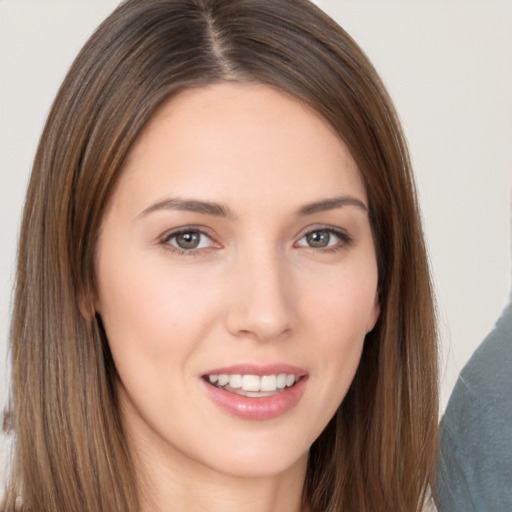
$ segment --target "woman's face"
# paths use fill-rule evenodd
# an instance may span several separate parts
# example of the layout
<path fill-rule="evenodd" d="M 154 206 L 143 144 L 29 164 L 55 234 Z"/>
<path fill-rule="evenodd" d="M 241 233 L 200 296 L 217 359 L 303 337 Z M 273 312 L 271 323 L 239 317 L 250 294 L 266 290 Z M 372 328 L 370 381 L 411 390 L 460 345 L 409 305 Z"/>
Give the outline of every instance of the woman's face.
<path fill-rule="evenodd" d="M 366 333 L 373 328 L 378 316 L 376 259 L 367 209 L 367 198 L 359 171 L 347 149 L 324 120 L 300 102 L 266 85 L 226 83 L 185 91 L 164 104 L 147 125 L 131 151 L 107 209 L 100 233 L 96 264 L 98 287 L 96 307 L 102 319 L 118 374 L 119 401 L 124 424 L 134 448 L 152 461 L 245 476 L 275 475 L 306 464 L 308 449 L 330 420 L 343 399 L 357 369 Z"/>

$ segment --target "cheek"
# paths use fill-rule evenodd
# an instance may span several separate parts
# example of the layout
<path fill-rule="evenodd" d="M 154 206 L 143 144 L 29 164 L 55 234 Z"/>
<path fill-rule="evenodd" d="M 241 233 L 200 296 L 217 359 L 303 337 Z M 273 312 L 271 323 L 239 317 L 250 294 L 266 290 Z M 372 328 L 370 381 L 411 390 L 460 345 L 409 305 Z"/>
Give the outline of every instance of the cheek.
<path fill-rule="evenodd" d="M 125 259 L 118 265 L 105 262 L 98 272 L 99 290 L 98 311 L 102 319 L 112 353 L 118 367 L 126 362 L 136 364 L 141 368 L 144 361 L 160 364 L 176 363 L 190 351 L 201 338 L 215 314 L 216 298 L 214 293 L 194 282 L 194 276 L 187 273 L 171 273 L 168 266 L 134 257 L 130 260 Z"/>
<path fill-rule="evenodd" d="M 319 386 L 326 395 L 326 401 L 331 401 L 332 412 L 338 407 L 350 385 L 359 364 L 366 334 L 373 328 L 379 312 L 379 307 L 376 299 L 377 273 L 375 265 L 355 266 L 345 272 L 334 273 L 325 280 L 322 287 L 311 287 L 314 292 L 307 295 L 307 306 L 302 309 L 308 312 L 309 325 L 314 332 L 310 336 L 314 343 L 313 357 L 315 357 L 318 370 Z"/>
<path fill-rule="evenodd" d="M 377 274 L 376 265 L 373 260 L 357 262 L 342 269 L 335 269 L 310 282 L 301 295 L 307 303 L 302 310 L 308 311 L 311 319 L 326 333 L 328 338 L 334 338 L 339 337 L 339 339 L 363 338 L 373 327 L 378 316 L 379 308 L 377 297 Z"/>

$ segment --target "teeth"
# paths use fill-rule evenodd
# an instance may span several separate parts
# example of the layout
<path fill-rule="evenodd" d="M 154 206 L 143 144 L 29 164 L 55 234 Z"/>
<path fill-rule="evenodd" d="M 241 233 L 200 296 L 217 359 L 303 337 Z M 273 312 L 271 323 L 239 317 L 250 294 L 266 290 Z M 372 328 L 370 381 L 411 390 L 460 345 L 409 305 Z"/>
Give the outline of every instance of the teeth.
<path fill-rule="evenodd" d="M 229 386 L 232 388 L 237 389 L 242 387 L 242 376 L 240 375 L 231 375 L 229 379 Z"/>
<path fill-rule="evenodd" d="M 260 391 L 260 377 L 255 375 L 244 375 L 242 379 L 242 386 L 241 386 L 244 391 L 254 391 L 252 392 Z"/>
<path fill-rule="evenodd" d="M 260 391 L 275 391 L 277 388 L 277 378 L 274 374 L 269 376 L 262 376 L 260 380 Z"/>
<path fill-rule="evenodd" d="M 294 375 L 287 375 L 286 380 L 286 386 L 288 387 L 292 386 L 295 382 L 295 380 L 296 380 Z"/>
<path fill-rule="evenodd" d="M 208 375 L 208 379 L 210 383 L 214 384 L 218 387 L 223 387 L 227 385 L 233 389 L 240 389 L 249 392 L 274 392 L 292 386 L 296 383 L 297 379 L 296 375 L 283 373 L 276 375 L 267 375 L 263 376 L 232 374 L 234 375 L 222 374 L 216 374 Z"/>
<path fill-rule="evenodd" d="M 223 386 L 229 383 L 229 376 L 225 374 L 220 374 L 217 381 L 218 385 L 222 387 Z"/>

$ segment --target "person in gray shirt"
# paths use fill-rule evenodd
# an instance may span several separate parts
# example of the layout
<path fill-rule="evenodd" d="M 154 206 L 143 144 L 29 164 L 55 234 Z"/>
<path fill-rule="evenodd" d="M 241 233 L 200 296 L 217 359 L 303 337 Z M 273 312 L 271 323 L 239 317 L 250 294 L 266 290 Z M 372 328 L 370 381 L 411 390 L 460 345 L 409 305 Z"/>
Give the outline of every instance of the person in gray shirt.
<path fill-rule="evenodd" d="M 462 371 L 451 396 L 441 425 L 440 440 L 440 455 L 435 499 L 439 512 L 512 512 L 512 301 L 505 309 L 494 329 L 481 344 Z"/>

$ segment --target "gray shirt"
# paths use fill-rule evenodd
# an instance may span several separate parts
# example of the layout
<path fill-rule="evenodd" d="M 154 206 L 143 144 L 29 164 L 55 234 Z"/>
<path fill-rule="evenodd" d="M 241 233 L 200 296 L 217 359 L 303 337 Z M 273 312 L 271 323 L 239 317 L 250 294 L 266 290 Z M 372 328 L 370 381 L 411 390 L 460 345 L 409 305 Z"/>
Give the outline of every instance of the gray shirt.
<path fill-rule="evenodd" d="M 512 512 L 512 302 L 505 310 L 494 329 L 478 348 L 462 371 L 449 401 L 441 427 L 440 442 L 440 459 L 438 471 L 438 482 L 435 495 L 438 512 Z"/>

